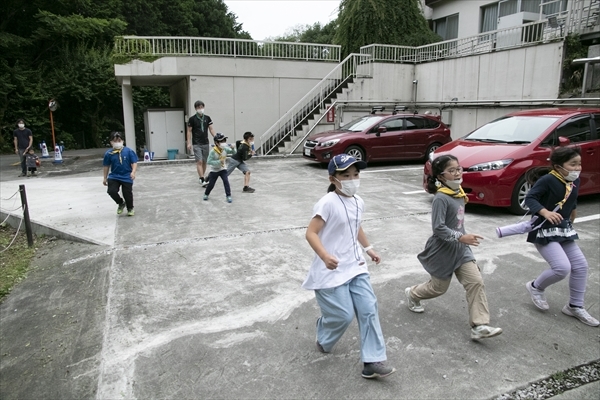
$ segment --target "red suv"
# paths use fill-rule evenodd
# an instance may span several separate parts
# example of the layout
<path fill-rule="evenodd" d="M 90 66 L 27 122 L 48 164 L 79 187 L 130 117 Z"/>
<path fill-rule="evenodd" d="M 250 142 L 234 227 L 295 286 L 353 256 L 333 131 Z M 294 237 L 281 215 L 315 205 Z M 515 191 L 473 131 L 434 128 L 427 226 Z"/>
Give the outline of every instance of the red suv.
<path fill-rule="evenodd" d="M 431 156 L 424 169 L 423 185 L 426 189 L 426 176 L 431 170 L 431 160 L 440 155 L 449 153 L 457 157 L 464 170 L 462 186 L 472 203 L 500 207 L 507 207 L 514 213 L 523 215 L 526 211 L 524 200 L 530 186 L 525 177 L 526 172 L 535 167 L 549 166 L 548 157 L 555 146 L 577 146 L 581 148 L 582 168 L 579 195 L 600 193 L 600 108 L 555 108 L 522 111 L 509 114 L 480 127 L 466 136 L 441 147 Z"/>
<path fill-rule="evenodd" d="M 451 141 L 450 131 L 447 126 L 440 121 L 439 117 L 415 114 L 375 115 L 371 114 L 359 118 L 335 130 L 314 134 L 308 137 L 304 145 L 303 152 L 304 157 L 311 160 L 321 162 L 327 162 L 337 154 L 346 153 L 359 160 L 372 161 L 415 159 L 427 159 L 428 155 L 442 145 Z"/>

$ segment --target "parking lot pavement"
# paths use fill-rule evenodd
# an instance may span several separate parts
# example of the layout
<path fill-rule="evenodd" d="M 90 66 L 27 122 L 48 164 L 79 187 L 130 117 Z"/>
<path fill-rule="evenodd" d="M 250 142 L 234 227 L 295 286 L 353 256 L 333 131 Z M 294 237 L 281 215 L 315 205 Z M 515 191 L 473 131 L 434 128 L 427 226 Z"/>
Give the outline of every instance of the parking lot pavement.
<path fill-rule="evenodd" d="M 98 241 L 101 245 L 56 241 L 51 252 L 35 260 L 36 268 L 1 306 L 0 398 L 9 398 L 250 398 L 491 398 L 558 372 L 600 358 L 599 329 L 586 326 L 559 312 L 568 298 L 568 281 L 559 282 L 546 292 L 551 309 L 543 314 L 532 305 L 524 285 L 547 265 L 522 235 L 496 239 L 494 228 L 519 220 L 503 210 L 467 206 L 466 231 L 481 234 L 486 239 L 474 251 L 486 283 L 493 324 L 505 329 L 500 337 L 478 342 L 471 342 L 463 288 L 455 280 L 444 297 L 424 302 L 425 314 L 412 314 L 406 307 L 403 289 L 428 277 L 416 259 L 430 233 L 430 196 L 421 191 L 421 168 L 419 164 L 376 164 L 361 173 L 360 194 L 367 203 L 362 226 L 384 261 L 369 268 L 379 304 L 380 317 L 387 346 L 388 362 L 399 371 L 380 383 L 362 379 L 357 326 L 353 323 L 331 354 L 323 355 L 314 348 L 314 324 L 319 312 L 312 292 L 300 288 L 313 254 L 304 237 L 314 203 L 327 191 L 327 170 L 298 158 L 251 160 L 253 194 L 242 193 L 242 175 L 236 170 L 232 175 L 233 204 L 227 204 L 220 180 L 206 202 L 193 165 L 141 165 L 134 187 L 136 217 L 117 216 L 97 171 L 68 176 L 42 178 L 29 184 L 32 218 L 52 219 L 60 228 Z M 580 198 L 578 230 L 590 267 L 586 305 L 592 316 L 600 316 L 600 233 L 598 228 L 599 196 Z"/>

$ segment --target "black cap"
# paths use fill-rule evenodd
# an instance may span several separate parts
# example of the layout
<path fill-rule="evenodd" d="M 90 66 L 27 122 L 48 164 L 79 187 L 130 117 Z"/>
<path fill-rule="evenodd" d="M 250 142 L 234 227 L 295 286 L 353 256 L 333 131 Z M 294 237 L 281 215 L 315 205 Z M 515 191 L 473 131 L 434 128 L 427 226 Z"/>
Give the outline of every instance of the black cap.
<path fill-rule="evenodd" d="M 227 138 L 224 134 L 220 133 L 217 133 L 214 138 L 214 141 L 217 142 L 222 142 L 227 140 Z"/>

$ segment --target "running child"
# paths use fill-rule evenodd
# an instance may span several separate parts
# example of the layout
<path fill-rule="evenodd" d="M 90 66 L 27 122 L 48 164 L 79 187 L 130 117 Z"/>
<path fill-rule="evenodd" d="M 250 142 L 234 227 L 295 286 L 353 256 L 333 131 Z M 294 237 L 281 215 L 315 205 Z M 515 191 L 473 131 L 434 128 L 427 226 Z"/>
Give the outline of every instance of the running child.
<path fill-rule="evenodd" d="M 533 243 L 540 254 L 548 263 L 550 268 L 543 271 L 535 280 L 526 283 L 526 287 L 535 306 L 544 311 L 549 309 L 544 291 L 550 286 L 564 279 L 570 274 L 569 283 L 569 302 L 562 309 L 562 313 L 575 318 L 589 326 L 599 326 L 600 322 L 589 314 L 583 306 L 588 274 L 588 262 L 576 242 L 578 235 L 571 224 L 575 221 L 578 189 L 580 182 L 579 175 L 582 169 L 580 148 L 558 147 L 551 153 L 550 160 L 551 168 L 535 168 L 528 177 L 533 186 L 526 196 L 525 203 L 532 215 L 537 215 L 546 220 L 540 228 L 530 232 L 527 238 L 527 242 Z"/>
<path fill-rule="evenodd" d="M 228 177 L 237 167 L 244 175 L 244 180 L 243 193 L 253 193 L 256 191 L 249 186 L 251 172 L 246 163 L 245 162 L 253 156 L 254 152 L 252 149 L 252 144 L 254 140 L 254 135 L 250 132 L 245 132 L 243 136 L 243 140 L 238 148 L 236 153 L 230 158 L 227 169 L 227 173 Z"/>
<path fill-rule="evenodd" d="M 208 154 L 207 163 L 210 166 L 211 170 L 208 176 L 208 185 L 205 190 L 203 200 L 208 200 L 210 194 L 215 185 L 216 181 L 220 177 L 223 182 L 226 195 L 226 199 L 228 203 L 232 203 L 231 191 L 226 166 L 227 154 L 231 155 L 235 153 L 235 148 L 231 145 L 226 143 L 227 138 L 221 133 L 217 133 L 214 138 L 214 142 L 215 144 Z"/>
<path fill-rule="evenodd" d="M 364 365 L 361 377 L 368 378 L 385 377 L 393 373 L 395 369 L 385 365 L 386 355 L 386 347 L 379 320 L 377 300 L 370 282 L 368 267 L 363 254 L 364 250 L 377 265 L 381 259 L 373 248 L 361 226 L 361 217 L 364 210 L 364 200 L 356 194 L 359 184 L 359 170 L 366 168 L 366 163 L 345 154 L 334 156 L 328 166 L 330 184 L 327 194 L 321 198 L 313 208 L 313 215 L 306 232 L 306 238 L 309 244 L 316 253 L 302 288 L 314 291 L 321 313 L 316 324 L 316 348 L 323 353 L 329 353 L 340 339 L 356 315 L 361 339 L 361 358 Z"/>
<path fill-rule="evenodd" d="M 121 215 L 125 207 L 127 207 L 127 216 L 135 216 L 132 190 L 137 168 L 138 158 L 135 151 L 125 146 L 120 132 L 112 132 L 109 138 L 112 150 L 107 150 L 104 156 L 103 163 L 103 185 L 108 187 L 107 193 L 118 204 L 117 214 Z M 122 189 L 123 199 L 119 194 L 119 189 Z"/>
<path fill-rule="evenodd" d="M 427 178 L 428 191 L 435 194 L 432 204 L 432 225 L 433 235 L 429 238 L 423 251 L 418 255 L 418 259 L 430 276 L 429 281 L 404 289 L 409 310 L 418 313 L 425 312 L 420 300 L 430 299 L 440 296 L 446 292 L 454 274 L 465 289 L 471 329 L 471 339 L 475 340 L 493 337 L 502 333 L 502 329 L 489 326 L 490 317 L 484 283 L 474 256 L 469 246 L 478 246 L 482 237 L 475 234 L 467 234 L 464 227 L 465 206 L 468 200 L 461 187 L 463 170 L 454 155 L 442 155 L 433 160 L 430 174 Z"/>

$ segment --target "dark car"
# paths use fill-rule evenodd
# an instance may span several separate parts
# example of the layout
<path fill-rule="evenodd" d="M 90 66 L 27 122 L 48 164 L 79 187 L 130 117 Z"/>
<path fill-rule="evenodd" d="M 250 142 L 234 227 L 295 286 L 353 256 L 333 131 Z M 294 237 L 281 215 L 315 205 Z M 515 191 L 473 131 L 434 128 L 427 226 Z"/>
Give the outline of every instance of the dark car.
<path fill-rule="evenodd" d="M 337 154 L 346 153 L 360 160 L 373 161 L 416 159 L 426 159 L 430 153 L 442 145 L 451 141 L 450 131 L 447 126 L 440 121 L 439 117 L 415 114 L 377 115 L 370 114 L 359 118 L 335 130 L 320 133 L 309 136 L 304 145 L 303 154 L 305 158 L 319 162 L 327 162 Z"/>
<path fill-rule="evenodd" d="M 527 211 L 524 202 L 525 197 L 531 185 L 526 181 L 526 173 L 533 168 L 542 166 L 549 167 L 549 155 L 556 146 L 577 146 L 581 148 L 582 168 L 579 191 L 580 195 L 600 193 L 600 108 L 555 108 L 522 111 L 509 114 L 484 125 L 464 137 L 441 147 L 432 154 L 424 169 L 423 184 L 426 189 L 426 176 L 431 170 L 431 160 L 438 156 L 449 153 L 457 157 L 464 170 L 462 186 L 472 203 L 498 207 L 506 207 L 516 214 L 523 214 Z"/>

